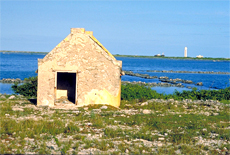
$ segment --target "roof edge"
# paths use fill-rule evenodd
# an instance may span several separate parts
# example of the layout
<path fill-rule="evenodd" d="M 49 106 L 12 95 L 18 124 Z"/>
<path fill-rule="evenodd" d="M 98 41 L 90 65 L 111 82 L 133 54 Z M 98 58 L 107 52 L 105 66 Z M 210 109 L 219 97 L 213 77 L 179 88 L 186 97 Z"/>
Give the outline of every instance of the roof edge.
<path fill-rule="evenodd" d="M 103 49 L 112 59 L 116 60 L 114 56 L 99 42 L 93 35 L 93 31 L 85 31 L 85 28 L 71 28 L 71 34 L 73 34 L 80 33 L 89 35 L 89 37 Z"/>
<path fill-rule="evenodd" d="M 114 56 L 100 43 L 93 35 L 89 35 L 91 39 L 99 45 L 109 56 L 115 60 L 116 60 Z"/>

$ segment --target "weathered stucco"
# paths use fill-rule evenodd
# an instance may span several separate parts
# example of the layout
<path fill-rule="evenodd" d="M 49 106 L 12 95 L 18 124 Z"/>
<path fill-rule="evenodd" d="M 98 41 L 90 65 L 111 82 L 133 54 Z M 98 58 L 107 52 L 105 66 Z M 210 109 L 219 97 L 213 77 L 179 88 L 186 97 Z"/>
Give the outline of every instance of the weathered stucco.
<path fill-rule="evenodd" d="M 77 105 L 100 104 L 109 104 L 118 107 L 120 104 L 120 98 L 121 80 L 120 78 L 122 63 L 121 61 L 117 61 L 108 51 L 93 35 L 92 31 L 86 31 L 82 28 L 72 28 L 70 34 L 62 41 L 49 53 L 42 59 L 38 59 L 38 92 L 37 105 L 45 105 L 54 106 L 55 100 L 62 96 L 66 96 L 67 93 L 66 90 L 59 90 L 57 86 L 57 73 L 72 73 L 76 74 L 76 96 L 75 100 Z"/>

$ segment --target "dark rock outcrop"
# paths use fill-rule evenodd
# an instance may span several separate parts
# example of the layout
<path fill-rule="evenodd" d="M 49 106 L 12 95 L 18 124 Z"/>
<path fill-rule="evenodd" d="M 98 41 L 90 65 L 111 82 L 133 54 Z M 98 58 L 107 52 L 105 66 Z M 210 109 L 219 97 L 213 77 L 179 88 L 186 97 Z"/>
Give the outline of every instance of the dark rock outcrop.
<path fill-rule="evenodd" d="M 230 72 L 221 72 L 207 71 L 178 71 L 168 70 L 170 71 L 162 70 L 147 70 L 147 72 L 155 72 L 170 73 L 190 73 L 205 74 L 230 74 Z"/>
<path fill-rule="evenodd" d="M 1 83 L 21 83 L 25 82 L 25 81 L 18 78 L 14 79 L 8 78 L 5 79 L 4 77 L 2 80 L 0 80 Z"/>
<path fill-rule="evenodd" d="M 194 81 L 188 80 L 182 80 L 182 83 L 192 84 L 193 82 Z"/>
<path fill-rule="evenodd" d="M 124 71 L 125 73 L 125 75 L 134 76 L 147 79 L 155 79 L 159 77 L 156 76 L 151 76 L 147 74 L 144 74 L 134 73 L 131 71 Z"/>
<path fill-rule="evenodd" d="M 198 82 L 197 84 L 196 82 L 196 85 L 201 86 L 203 86 L 203 83 L 202 82 Z"/>
<path fill-rule="evenodd" d="M 159 78 L 156 76 L 151 76 L 147 74 L 134 73 L 131 71 L 124 71 L 126 75 L 139 77 L 141 78 L 150 79 L 154 79 L 158 78 L 161 82 L 161 84 L 157 83 L 156 85 L 154 83 L 154 86 L 174 86 L 179 87 L 183 87 L 185 86 L 180 83 L 190 84 L 194 84 L 195 83 L 191 80 L 184 80 L 179 78 L 173 79 L 169 79 L 169 77 L 165 76 L 163 76 L 159 77 Z M 204 85 L 203 84 L 202 82 L 199 82 L 195 85 L 200 86 Z"/>
<path fill-rule="evenodd" d="M 132 81 L 134 82 L 126 81 L 122 81 L 122 84 L 130 83 L 131 84 L 137 84 L 147 86 L 154 87 L 154 86 L 169 87 L 182 87 L 180 88 L 186 87 L 181 83 L 174 84 L 162 82 L 158 83 L 152 82 L 153 83 L 149 83 L 138 81 Z"/>

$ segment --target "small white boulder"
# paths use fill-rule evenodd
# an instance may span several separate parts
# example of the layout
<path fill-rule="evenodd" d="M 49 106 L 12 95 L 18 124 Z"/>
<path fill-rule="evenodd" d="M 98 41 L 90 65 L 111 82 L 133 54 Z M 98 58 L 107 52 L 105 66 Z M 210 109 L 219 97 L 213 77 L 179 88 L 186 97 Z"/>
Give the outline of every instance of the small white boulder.
<path fill-rule="evenodd" d="M 9 97 L 9 99 L 13 99 L 17 98 L 13 95 Z"/>
<path fill-rule="evenodd" d="M 151 114 L 151 110 L 149 110 L 145 109 L 145 111 L 144 109 L 142 113 L 145 114 Z"/>
<path fill-rule="evenodd" d="M 105 109 L 109 108 L 105 105 L 100 108 L 101 109 Z"/>

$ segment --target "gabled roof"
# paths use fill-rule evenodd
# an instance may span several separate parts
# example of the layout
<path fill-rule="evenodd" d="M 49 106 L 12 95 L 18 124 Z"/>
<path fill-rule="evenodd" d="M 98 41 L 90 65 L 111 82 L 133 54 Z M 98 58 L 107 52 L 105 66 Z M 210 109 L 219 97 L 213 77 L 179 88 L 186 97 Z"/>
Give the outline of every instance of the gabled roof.
<path fill-rule="evenodd" d="M 71 33 L 64 39 L 52 50 L 42 59 L 37 59 L 39 60 L 37 61 L 42 63 L 48 60 L 52 60 L 53 59 L 53 55 L 57 52 L 59 47 L 60 47 L 65 43 L 69 41 L 74 35 L 78 35 L 83 34 L 89 37 L 91 40 L 92 41 L 100 47 L 104 52 L 108 54 L 106 57 L 108 59 L 112 60 L 112 62 L 116 65 L 120 67 L 122 66 L 122 62 L 117 60 L 116 59 L 100 42 L 93 36 L 93 32 L 91 31 L 85 31 L 85 29 L 83 28 L 71 28 Z"/>
<path fill-rule="evenodd" d="M 116 60 L 114 56 L 99 42 L 93 35 L 93 31 L 85 31 L 85 29 L 83 28 L 71 28 L 71 34 L 77 33 L 81 32 L 82 33 L 88 34 L 92 40 L 100 46 L 109 56 L 115 60 Z"/>
<path fill-rule="evenodd" d="M 94 41 L 107 53 L 108 53 L 108 55 L 114 59 L 116 58 L 102 45 L 93 35 L 91 36 L 90 34 L 90 38 Z"/>

